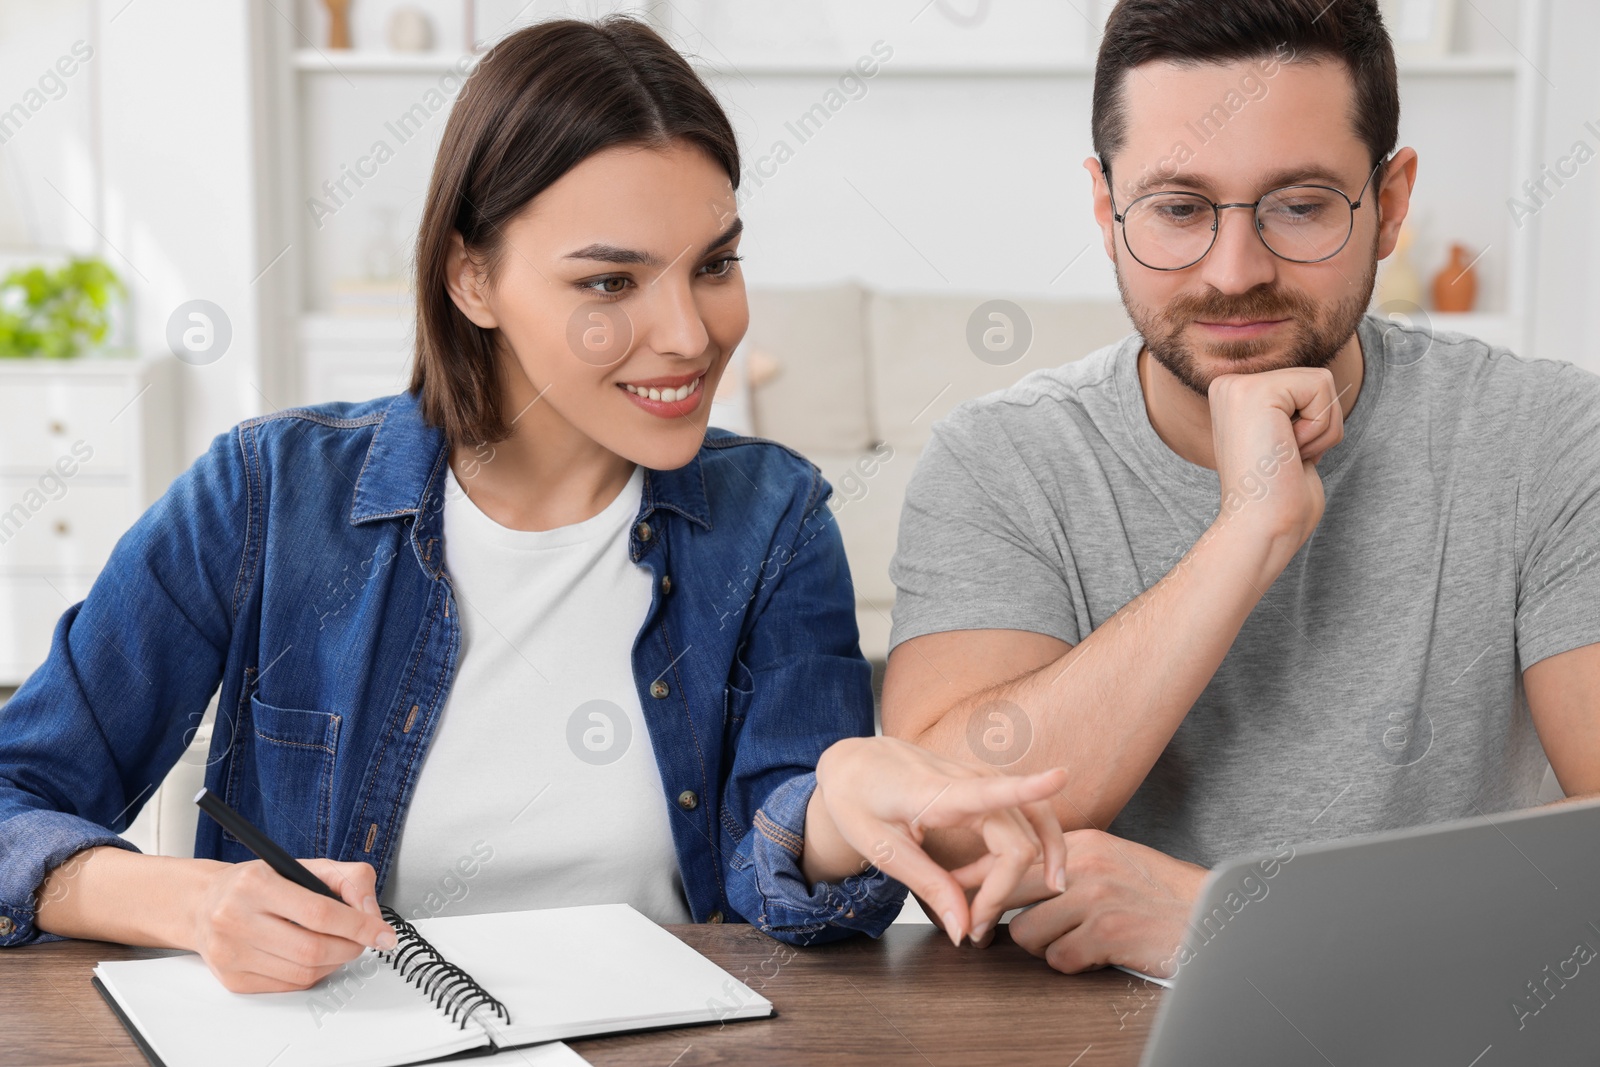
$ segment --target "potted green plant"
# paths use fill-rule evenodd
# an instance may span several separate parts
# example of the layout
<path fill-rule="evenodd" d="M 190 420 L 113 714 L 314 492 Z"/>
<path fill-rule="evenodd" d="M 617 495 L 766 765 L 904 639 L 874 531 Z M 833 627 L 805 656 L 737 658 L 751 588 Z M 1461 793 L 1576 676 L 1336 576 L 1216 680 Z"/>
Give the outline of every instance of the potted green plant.
<path fill-rule="evenodd" d="M 98 257 L 73 257 L 57 268 L 38 265 L 13 270 L 0 281 L 0 358 L 72 359 L 103 342 L 110 331 L 113 302 L 126 295 L 126 287 L 113 269 Z"/>

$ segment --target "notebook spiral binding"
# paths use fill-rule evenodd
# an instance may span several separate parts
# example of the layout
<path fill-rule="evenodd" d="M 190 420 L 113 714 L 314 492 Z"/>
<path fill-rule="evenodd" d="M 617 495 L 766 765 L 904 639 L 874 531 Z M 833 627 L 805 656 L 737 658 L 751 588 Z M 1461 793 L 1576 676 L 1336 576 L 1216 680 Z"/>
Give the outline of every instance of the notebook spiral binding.
<path fill-rule="evenodd" d="M 390 964 L 407 982 L 416 984 L 439 1009 L 447 1011 L 463 1030 L 473 1012 L 487 1005 L 509 1025 L 511 1018 L 503 1003 L 489 993 L 466 972 L 446 959 L 400 914 L 388 906 L 381 906 L 382 916 L 396 929 L 397 943 L 394 949 L 378 952 L 379 958 Z"/>

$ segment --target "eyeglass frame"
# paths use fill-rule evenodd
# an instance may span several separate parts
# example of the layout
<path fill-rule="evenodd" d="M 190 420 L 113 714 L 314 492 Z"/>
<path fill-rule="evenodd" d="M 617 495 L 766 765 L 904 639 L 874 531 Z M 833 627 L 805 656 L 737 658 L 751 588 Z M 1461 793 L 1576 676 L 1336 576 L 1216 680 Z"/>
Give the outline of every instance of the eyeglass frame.
<path fill-rule="evenodd" d="M 1115 221 L 1120 224 L 1125 248 L 1134 259 L 1147 269 L 1169 272 L 1189 269 L 1204 260 L 1213 248 L 1220 233 L 1221 210 L 1235 208 L 1251 208 L 1255 224 L 1254 231 L 1264 247 L 1275 256 L 1288 262 L 1299 264 L 1314 264 L 1324 262 L 1338 255 L 1348 244 L 1354 230 L 1355 213 L 1365 202 L 1365 192 L 1375 176 L 1390 160 L 1380 158 L 1353 202 L 1340 188 L 1314 183 L 1295 183 L 1270 190 L 1252 203 L 1218 203 L 1203 194 L 1187 190 L 1156 190 L 1135 198 L 1121 213 L 1117 212 L 1111 180 L 1111 171 L 1103 160 L 1098 160 L 1105 178 Z M 1311 260 L 1292 259 L 1273 249 L 1262 234 L 1263 225 L 1259 216 L 1259 204 L 1286 189 L 1314 188 L 1336 193 L 1348 203 L 1350 210 L 1350 224 L 1348 232 L 1338 248 L 1326 256 Z M 1154 267 L 1144 262 L 1132 249 L 1127 237 L 1125 218 L 1133 207 L 1144 200 L 1163 195 L 1183 195 L 1193 197 L 1209 204 L 1213 211 L 1212 238 L 1206 250 L 1193 261 L 1178 267 Z"/>

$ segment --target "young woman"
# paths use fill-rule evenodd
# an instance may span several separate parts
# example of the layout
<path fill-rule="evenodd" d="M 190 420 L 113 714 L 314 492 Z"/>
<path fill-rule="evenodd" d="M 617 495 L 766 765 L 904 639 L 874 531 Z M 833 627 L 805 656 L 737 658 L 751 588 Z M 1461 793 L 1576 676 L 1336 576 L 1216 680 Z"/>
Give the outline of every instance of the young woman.
<path fill-rule="evenodd" d="M 1046 802 L 1064 773 L 1012 779 L 950 762 L 898 741 L 874 737 L 868 666 L 860 656 L 848 570 L 817 469 L 782 446 L 708 428 L 709 399 L 748 321 L 738 260 L 737 149 L 724 113 L 684 60 L 642 23 L 547 22 L 509 37 L 486 55 L 453 106 L 417 238 L 417 354 L 410 392 L 391 399 L 287 411 L 251 420 L 222 435 L 120 542 L 88 597 L 60 620 L 48 659 L 5 707 L 0 739 L 0 945 L 71 936 L 195 949 L 232 991 L 305 988 L 368 947 L 394 944 L 377 902 L 410 916 L 624 900 L 660 921 L 745 921 L 794 944 L 883 931 L 910 886 L 939 913 L 953 940 L 983 936 L 1029 865 L 1062 868 L 1061 834 Z M 342 893 L 343 905 L 288 883 L 203 817 L 193 860 L 143 856 L 115 836 L 176 760 L 217 686 L 220 707 L 205 783 Z M 944 872 L 920 848 L 927 831 L 982 836 L 984 856 L 959 872 Z"/>

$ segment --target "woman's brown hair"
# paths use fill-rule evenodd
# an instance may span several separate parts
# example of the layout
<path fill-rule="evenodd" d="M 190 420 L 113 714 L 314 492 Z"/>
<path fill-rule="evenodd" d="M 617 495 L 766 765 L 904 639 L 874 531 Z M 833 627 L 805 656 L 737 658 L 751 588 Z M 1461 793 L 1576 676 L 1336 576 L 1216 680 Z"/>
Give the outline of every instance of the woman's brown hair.
<path fill-rule="evenodd" d="M 538 23 L 507 36 L 485 54 L 452 109 L 435 161 L 416 245 L 417 310 L 415 356 L 410 385 L 429 424 L 441 427 L 452 445 L 502 441 L 512 432 L 502 414 L 494 332 L 471 323 L 454 304 L 446 285 L 450 252 L 456 231 L 491 281 L 504 247 L 505 227 L 532 199 L 591 154 L 622 144 L 658 146 L 681 140 L 697 145 L 724 169 L 735 189 L 739 183 L 738 149 L 732 127 L 717 100 L 684 59 L 649 26 L 628 17 L 612 16 L 593 23 L 566 19 Z"/>

